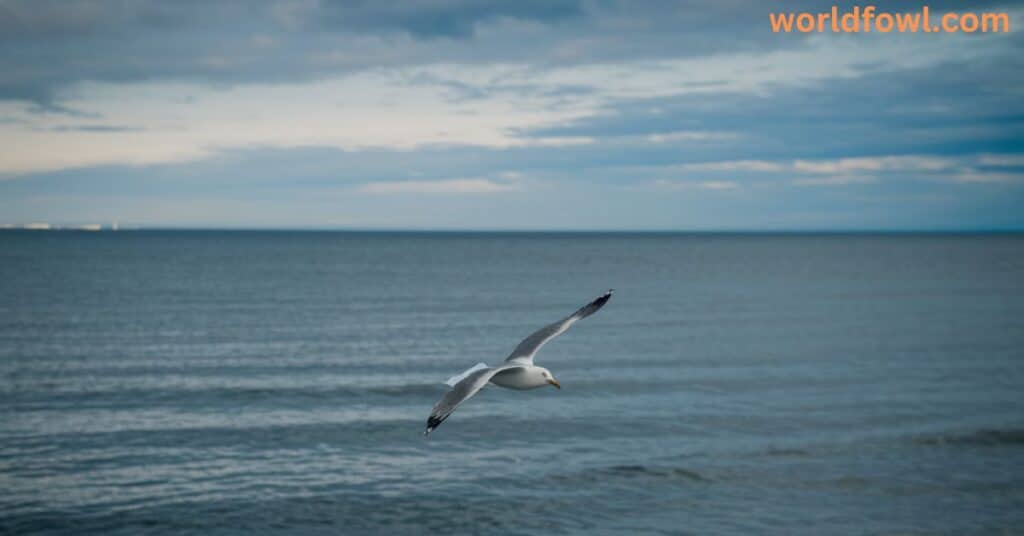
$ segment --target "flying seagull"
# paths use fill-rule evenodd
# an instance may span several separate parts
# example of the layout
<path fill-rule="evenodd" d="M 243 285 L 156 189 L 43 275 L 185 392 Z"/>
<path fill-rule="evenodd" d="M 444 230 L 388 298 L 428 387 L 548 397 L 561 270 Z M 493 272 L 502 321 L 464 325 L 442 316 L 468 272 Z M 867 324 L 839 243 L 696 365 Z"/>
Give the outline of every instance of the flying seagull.
<path fill-rule="evenodd" d="M 567 317 L 540 329 L 523 340 L 505 360 L 502 365 L 491 367 L 481 363 L 450 379 L 446 382 L 452 387 L 435 405 L 428 419 L 424 435 L 428 435 L 451 415 L 458 406 L 473 396 L 488 383 L 511 389 L 527 390 L 550 385 L 560 389 L 560 384 L 547 368 L 533 365 L 533 358 L 543 345 L 564 332 L 576 322 L 596 312 L 609 301 L 614 289 L 610 289 L 605 293 Z"/>

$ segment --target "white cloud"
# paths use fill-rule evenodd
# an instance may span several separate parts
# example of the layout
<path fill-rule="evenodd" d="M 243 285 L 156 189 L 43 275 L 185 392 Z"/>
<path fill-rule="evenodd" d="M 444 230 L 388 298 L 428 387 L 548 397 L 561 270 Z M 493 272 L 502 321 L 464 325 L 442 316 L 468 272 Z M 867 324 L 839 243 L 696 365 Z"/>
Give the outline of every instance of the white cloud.
<path fill-rule="evenodd" d="M 758 160 L 741 160 L 737 161 L 725 161 L 688 164 L 681 165 L 676 167 L 683 171 L 712 172 L 744 171 L 751 172 L 760 172 L 767 173 L 780 172 L 786 170 L 787 166 L 783 163 Z"/>
<path fill-rule="evenodd" d="M 720 180 L 696 181 L 670 180 L 668 179 L 659 179 L 650 183 L 650 187 L 655 190 L 664 191 L 675 191 L 693 189 L 718 190 L 732 190 L 741 187 L 736 182 Z"/>
<path fill-rule="evenodd" d="M 730 181 L 705 181 L 698 183 L 701 188 L 717 190 L 726 190 L 738 188 L 738 184 L 734 182 Z"/>
<path fill-rule="evenodd" d="M 983 165 L 997 167 L 1024 167 L 1024 155 L 1016 154 L 1004 155 L 986 154 L 979 157 L 979 163 Z"/>
<path fill-rule="evenodd" d="M 519 137 L 519 132 L 561 124 L 582 117 L 586 112 L 570 107 L 551 109 L 528 98 L 493 98 L 451 103 L 440 86 L 412 86 L 396 83 L 392 74 L 373 72 L 332 80 L 290 85 L 250 85 L 216 89 L 194 84 L 143 83 L 139 84 L 89 84 L 80 86 L 64 105 L 83 111 L 89 117 L 71 118 L 62 115 L 33 113 L 26 103 L 0 102 L 0 116 L 12 119 L 0 123 L 0 177 L 100 165 L 141 165 L 189 161 L 240 147 L 290 148 L 308 146 L 332 147 L 352 151 L 382 149 L 401 151 L 430 146 L 469 146 L 499 148 L 523 146 L 562 146 L 592 143 L 591 137 Z M 139 129 L 127 132 L 74 129 L 85 124 L 102 126 L 133 125 Z"/>
<path fill-rule="evenodd" d="M 966 170 L 955 174 L 951 177 L 955 182 L 972 183 L 997 183 L 1016 182 L 1024 180 L 1024 173 L 987 172 L 974 170 Z"/>
<path fill-rule="evenodd" d="M 517 185 L 500 183 L 488 179 L 478 178 L 454 179 L 430 181 L 400 181 L 368 183 L 359 187 L 358 191 L 371 194 L 487 194 L 514 191 L 518 189 Z"/>
<path fill-rule="evenodd" d="M 698 131 L 688 131 L 677 131 L 664 133 L 654 134 L 646 136 L 646 140 L 652 143 L 669 143 L 685 141 L 696 141 L 700 142 L 709 141 L 723 141 L 732 140 L 738 138 L 737 134 L 722 132 Z"/>
<path fill-rule="evenodd" d="M 955 158 L 917 155 L 864 157 L 809 161 L 799 160 L 793 162 L 793 171 L 801 173 L 816 175 L 816 177 L 794 179 L 793 183 L 800 185 L 839 185 L 872 182 L 876 181 L 881 175 L 886 174 L 901 178 L 925 179 L 967 183 L 1015 182 L 1024 179 L 1024 173 L 991 172 L 979 170 L 977 165 L 1015 167 L 1018 161 L 1015 156 L 994 157 L 990 155 L 972 156 L 963 156 Z"/>
<path fill-rule="evenodd" d="M 584 136 L 573 136 L 571 137 L 550 137 L 524 138 L 510 141 L 510 146 L 556 147 L 575 146 L 592 144 L 597 142 L 595 138 Z"/>
<path fill-rule="evenodd" d="M 528 64 L 441 64 L 373 69 L 346 76 L 292 84 L 241 84 L 229 87 L 167 82 L 80 84 L 63 93 L 57 103 L 92 116 L 76 120 L 94 124 L 139 126 L 134 132 L 56 130 L 52 127 L 70 121 L 66 116 L 32 113 L 26 103 L 0 102 L 0 116 L 11 119 L 0 124 L 0 177 L 98 165 L 141 165 L 203 158 L 224 150 L 252 147 L 287 148 L 305 146 L 334 147 L 351 151 L 383 148 L 399 151 L 428 146 L 469 146 L 495 148 L 538 145 L 551 146 L 593 143 L 591 138 L 528 138 L 517 133 L 561 125 L 603 112 L 621 101 L 729 91 L 765 95 L 786 87 L 815 85 L 827 80 L 876 75 L 879 70 L 915 68 L 977 56 L 985 47 L 993 47 L 994 39 L 936 40 L 895 36 L 882 40 L 844 39 L 821 35 L 808 38 L 806 46 L 761 52 L 734 53 L 666 60 L 629 60 L 581 65 L 536 67 Z M 721 140 L 722 133 L 681 131 L 653 136 L 649 142 Z M 471 99 L 452 98 L 452 86 L 482 90 Z M 571 99 L 559 93 L 564 87 L 581 88 Z M 255 36 L 253 46 L 273 46 L 266 38 Z M 211 64 L 219 64 L 223 58 L 210 57 Z"/>
<path fill-rule="evenodd" d="M 820 174 L 841 174 L 861 172 L 884 171 L 940 171 L 952 168 L 956 165 L 955 161 L 947 158 L 924 156 L 910 155 L 906 156 L 892 156 L 844 158 L 829 160 L 797 160 L 793 162 L 793 169 L 798 172 Z"/>
<path fill-rule="evenodd" d="M 874 176 L 864 175 L 835 175 L 830 176 L 799 178 L 792 181 L 793 184 L 803 186 L 830 186 L 854 184 L 860 184 L 874 182 L 878 179 Z"/>
<path fill-rule="evenodd" d="M 737 174 L 765 175 L 775 179 L 781 177 L 797 186 L 838 186 L 876 182 L 883 178 L 890 178 L 972 183 L 1024 181 L 1024 173 L 979 170 L 980 165 L 995 167 L 1016 167 L 1024 164 L 1024 157 L 1017 155 L 994 156 L 990 155 L 967 155 L 955 157 L 946 157 L 926 155 L 889 155 L 883 156 L 807 160 L 801 159 L 784 161 L 742 160 L 707 162 L 646 168 L 660 173 L 671 172 L 677 178 L 656 180 L 652 184 L 656 189 L 671 190 L 701 187 L 711 189 L 732 189 L 740 186 L 732 178 Z M 713 180 L 695 180 L 692 176 L 702 179 L 708 174 L 725 177 Z"/>

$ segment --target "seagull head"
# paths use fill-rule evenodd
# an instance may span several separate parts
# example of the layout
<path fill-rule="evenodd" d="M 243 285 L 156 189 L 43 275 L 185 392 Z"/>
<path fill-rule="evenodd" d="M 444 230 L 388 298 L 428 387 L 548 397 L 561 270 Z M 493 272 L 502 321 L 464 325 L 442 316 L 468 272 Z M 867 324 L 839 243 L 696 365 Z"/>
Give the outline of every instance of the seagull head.
<path fill-rule="evenodd" d="M 545 368 L 539 367 L 541 376 L 546 383 L 560 389 L 560 384 L 558 380 L 554 378 L 553 374 L 549 370 Z"/>

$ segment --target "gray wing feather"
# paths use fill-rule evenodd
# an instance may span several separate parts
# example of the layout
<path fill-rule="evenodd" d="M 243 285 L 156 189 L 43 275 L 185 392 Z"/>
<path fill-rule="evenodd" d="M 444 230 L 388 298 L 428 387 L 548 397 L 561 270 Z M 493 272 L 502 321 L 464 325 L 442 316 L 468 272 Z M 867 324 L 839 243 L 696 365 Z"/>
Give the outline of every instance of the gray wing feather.
<path fill-rule="evenodd" d="M 567 317 L 559 321 L 544 327 L 535 332 L 522 341 L 504 361 L 512 363 L 532 364 L 534 356 L 544 344 L 564 332 L 575 322 L 593 314 L 606 304 L 615 290 L 611 289 Z"/>
<path fill-rule="evenodd" d="M 495 374 L 501 371 L 519 367 L 515 366 L 503 366 L 499 367 L 481 369 L 470 374 L 452 387 L 435 405 L 427 421 L 425 436 L 429 434 L 450 416 L 459 405 L 470 398 L 486 385 Z"/>

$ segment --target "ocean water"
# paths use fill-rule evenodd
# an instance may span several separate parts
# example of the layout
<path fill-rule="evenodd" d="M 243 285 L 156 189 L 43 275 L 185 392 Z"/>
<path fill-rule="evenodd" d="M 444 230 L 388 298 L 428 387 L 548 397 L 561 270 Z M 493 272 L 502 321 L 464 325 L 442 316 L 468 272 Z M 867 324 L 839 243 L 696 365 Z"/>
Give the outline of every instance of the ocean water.
<path fill-rule="evenodd" d="M 129 232 L 0 232 L 0 533 L 51 534 L 452 534 L 979 534 L 1024 533 L 1024 235 L 525 234 L 133 231 Z M 480 361 L 497 363 L 532 330 L 567 314 L 609 288 L 617 289 L 609 305 L 542 349 L 536 361 L 552 370 L 564 387 L 523 392 L 486 388 L 425 440 L 423 426 L 448 377 Z"/>

